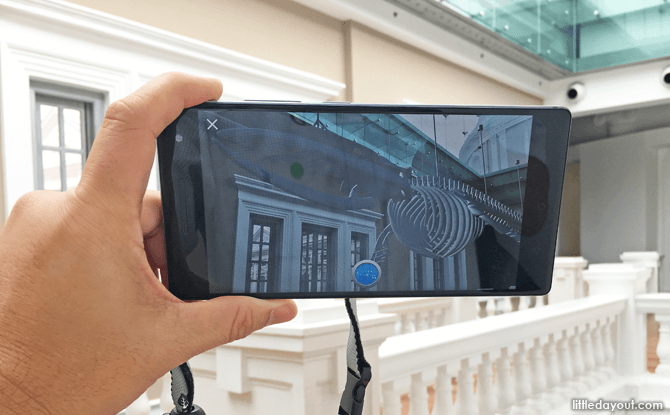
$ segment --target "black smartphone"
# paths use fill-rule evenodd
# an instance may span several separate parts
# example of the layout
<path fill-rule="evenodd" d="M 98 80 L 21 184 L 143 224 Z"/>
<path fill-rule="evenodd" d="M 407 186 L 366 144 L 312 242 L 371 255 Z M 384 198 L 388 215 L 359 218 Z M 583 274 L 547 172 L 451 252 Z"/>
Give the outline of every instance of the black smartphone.
<path fill-rule="evenodd" d="M 544 295 L 550 290 L 571 115 L 566 108 L 534 107 L 470 107 L 403 105 L 372 105 L 337 103 L 243 102 L 239 103 L 207 103 L 187 109 L 158 136 L 158 153 L 163 209 L 169 290 L 182 300 L 207 299 L 224 295 L 247 295 L 263 298 L 296 298 L 519 295 Z"/>

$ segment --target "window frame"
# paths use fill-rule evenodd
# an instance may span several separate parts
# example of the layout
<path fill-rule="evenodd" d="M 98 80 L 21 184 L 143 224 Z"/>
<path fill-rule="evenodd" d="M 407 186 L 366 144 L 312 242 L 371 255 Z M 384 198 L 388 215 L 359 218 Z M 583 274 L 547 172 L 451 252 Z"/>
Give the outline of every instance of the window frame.
<path fill-rule="evenodd" d="M 44 81 L 31 78 L 30 83 L 31 115 L 34 119 L 32 124 L 34 184 L 36 190 L 44 189 L 42 150 L 59 150 L 61 161 L 60 165 L 61 173 L 61 191 L 67 190 L 65 152 L 82 154 L 82 171 L 90 152 L 96 134 L 99 129 L 104 116 L 105 102 L 105 94 L 103 93 L 72 86 Z M 81 127 L 82 139 L 82 146 L 81 151 L 66 149 L 64 145 L 60 146 L 60 140 L 63 135 L 63 121 L 59 110 L 59 146 L 56 148 L 48 146 L 45 148 L 42 143 L 41 130 L 40 104 L 56 106 L 66 108 L 82 110 L 82 123 Z"/>

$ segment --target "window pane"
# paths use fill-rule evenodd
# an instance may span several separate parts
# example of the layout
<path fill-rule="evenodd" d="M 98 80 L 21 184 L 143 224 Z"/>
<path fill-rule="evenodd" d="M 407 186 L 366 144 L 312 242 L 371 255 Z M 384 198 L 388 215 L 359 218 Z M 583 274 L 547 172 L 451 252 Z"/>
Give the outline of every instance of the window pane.
<path fill-rule="evenodd" d="M 60 154 L 58 151 L 47 150 L 43 150 L 42 153 L 43 177 L 44 181 L 44 190 L 61 190 L 61 177 Z"/>
<path fill-rule="evenodd" d="M 43 146 L 48 146 L 59 147 L 59 130 L 58 107 L 46 105 L 40 105 L 41 129 L 41 138 Z"/>
<path fill-rule="evenodd" d="M 65 155 L 67 182 L 66 180 L 68 190 L 76 187 L 79 182 L 81 178 L 82 172 L 82 155 L 77 153 L 66 153 Z"/>
<path fill-rule="evenodd" d="M 78 110 L 65 108 L 63 111 L 64 124 L 65 144 L 65 148 L 76 149 L 80 150 L 82 146 L 81 127 L 81 111 Z"/>

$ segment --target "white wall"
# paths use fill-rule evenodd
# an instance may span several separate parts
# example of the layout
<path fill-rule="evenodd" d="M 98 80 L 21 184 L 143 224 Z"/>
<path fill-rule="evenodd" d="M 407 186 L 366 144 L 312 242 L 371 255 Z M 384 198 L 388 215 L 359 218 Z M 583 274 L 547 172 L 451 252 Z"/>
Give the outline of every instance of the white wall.
<path fill-rule="evenodd" d="M 659 218 L 667 213 L 659 213 L 659 194 L 663 193 L 664 188 L 670 189 L 670 176 L 658 174 L 659 155 L 663 148 L 670 148 L 670 129 L 658 129 L 584 144 L 574 147 L 572 152 L 579 159 L 580 167 L 581 218 L 580 235 L 581 255 L 593 263 L 618 262 L 620 253 L 627 251 L 651 251 L 664 248 L 659 246 L 659 240 L 664 232 L 659 227 Z"/>

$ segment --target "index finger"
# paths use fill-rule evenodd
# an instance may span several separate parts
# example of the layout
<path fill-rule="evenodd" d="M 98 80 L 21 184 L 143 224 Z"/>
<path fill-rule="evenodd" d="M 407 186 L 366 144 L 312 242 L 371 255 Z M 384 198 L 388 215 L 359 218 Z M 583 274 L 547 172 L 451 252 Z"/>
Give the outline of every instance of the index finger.
<path fill-rule="evenodd" d="M 180 73 L 172 72 L 158 76 L 133 93 L 109 106 L 102 124 L 87 160 L 77 192 L 81 194 L 95 193 L 101 204 L 107 201 L 124 201 L 139 210 L 146 189 L 155 154 L 155 139 L 184 109 L 206 101 L 218 99 L 222 93 L 222 85 L 219 80 Z"/>

